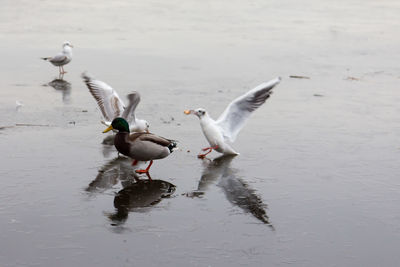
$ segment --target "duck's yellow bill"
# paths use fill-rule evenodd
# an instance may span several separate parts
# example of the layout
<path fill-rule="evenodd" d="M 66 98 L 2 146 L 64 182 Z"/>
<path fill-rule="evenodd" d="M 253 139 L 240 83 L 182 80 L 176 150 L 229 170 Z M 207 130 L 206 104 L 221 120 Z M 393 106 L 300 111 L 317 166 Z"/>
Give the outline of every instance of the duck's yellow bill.
<path fill-rule="evenodd" d="M 103 133 L 110 132 L 108 131 L 113 130 L 113 128 L 111 124 L 108 128 L 103 131 Z"/>
<path fill-rule="evenodd" d="M 184 114 L 188 115 L 191 114 L 191 110 L 186 110 L 185 109 Z"/>

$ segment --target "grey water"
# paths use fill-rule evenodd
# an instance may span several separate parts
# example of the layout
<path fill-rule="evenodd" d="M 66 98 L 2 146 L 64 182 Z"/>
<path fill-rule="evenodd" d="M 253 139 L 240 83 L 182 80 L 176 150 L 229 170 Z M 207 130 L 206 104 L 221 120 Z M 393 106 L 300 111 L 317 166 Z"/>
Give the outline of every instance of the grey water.
<path fill-rule="evenodd" d="M 398 266 L 400 239 L 400 197 L 399 166 L 400 148 L 399 91 L 400 3 L 394 0 L 374 1 L 287 1 L 225 1 L 74 1 L 20 1 L 2 0 L 0 11 L 0 266 Z M 151 169 L 152 183 L 134 173 L 129 159 L 120 157 L 112 146 L 102 144 L 104 137 L 100 111 L 79 76 L 84 70 L 109 84 L 123 97 L 132 90 L 140 91 L 142 99 L 137 110 L 138 116 L 149 121 L 151 132 L 179 141 L 179 149 L 166 159 L 155 161 Z M 197 118 L 184 115 L 184 109 L 204 107 L 215 119 L 233 99 L 262 82 L 278 76 L 282 77 L 271 98 L 253 114 L 233 145 L 240 155 L 232 158 L 213 152 L 204 160 L 197 159 L 197 154 L 208 145 L 201 132 Z M 59 78 L 57 68 L 39 58 L 56 54 L 67 39 L 74 45 L 72 62 L 65 66 L 66 74 Z"/>

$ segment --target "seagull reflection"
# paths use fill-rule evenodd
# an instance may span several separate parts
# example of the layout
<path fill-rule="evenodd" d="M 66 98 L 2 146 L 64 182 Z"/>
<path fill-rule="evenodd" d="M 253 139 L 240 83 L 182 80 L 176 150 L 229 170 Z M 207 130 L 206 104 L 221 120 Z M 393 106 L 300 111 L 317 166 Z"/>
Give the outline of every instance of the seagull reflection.
<path fill-rule="evenodd" d="M 102 152 L 103 156 L 107 158 L 110 157 L 112 153 L 117 152 L 117 155 L 119 155 L 114 146 L 107 145 L 103 145 L 102 148 Z"/>
<path fill-rule="evenodd" d="M 198 189 L 186 195 L 193 197 L 202 195 L 207 188 L 218 180 L 218 185 L 224 192 L 228 201 L 234 205 L 239 207 L 246 212 L 250 213 L 257 219 L 273 228 L 272 224 L 269 222 L 269 218 L 266 213 L 267 205 L 263 203 L 261 197 L 257 195 L 254 189 L 250 188 L 248 184 L 241 179 L 237 177 L 237 171 L 230 167 L 231 162 L 235 155 L 231 156 L 222 156 L 210 161 L 203 161 L 205 165 L 201 179 L 198 185 Z"/>
<path fill-rule="evenodd" d="M 111 134 L 109 135 L 108 135 L 103 139 L 102 144 L 104 145 L 113 146 L 114 144 L 114 142 L 115 134 Z"/>
<path fill-rule="evenodd" d="M 63 80 L 61 76 L 60 78 L 54 80 L 48 83 L 48 85 L 54 88 L 55 90 L 63 92 L 62 93 L 62 99 L 64 103 L 69 103 L 70 101 L 71 88 L 71 84 L 67 81 Z"/>
<path fill-rule="evenodd" d="M 168 182 L 161 180 L 141 180 L 126 187 L 118 192 L 114 199 L 114 207 L 116 208 L 116 212 L 107 216 L 113 221 L 114 225 L 119 225 L 125 222 L 128 217 L 128 213 L 134 211 L 140 211 L 144 212 L 149 210 L 145 208 L 150 208 L 158 203 L 164 198 L 170 197 L 175 191 L 176 186 Z"/>
<path fill-rule="evenodd" d="M 94 193 L 95 192 L 103 192 L 108 189 L 113 188 L 111 187 L 115 186 L 120 180 L 122 184 L 126 186 L 133 182 L 131 177 L 138 179 L 137 175 L 134 171 L 131 165 L 131 159 L 124 157 L 117 157 L 108 162 L 102 166 L 98 173 L 96 177 L 89 185 L 86 189 L 86 191 Z"/>

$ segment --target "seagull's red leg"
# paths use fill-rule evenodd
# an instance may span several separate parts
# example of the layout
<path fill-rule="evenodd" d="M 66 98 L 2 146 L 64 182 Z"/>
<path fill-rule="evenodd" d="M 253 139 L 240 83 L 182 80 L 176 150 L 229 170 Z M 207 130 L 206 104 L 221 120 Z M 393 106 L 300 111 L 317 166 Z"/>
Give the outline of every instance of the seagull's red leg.
<path fill-rule="evenodd" d="M 153 160 L 151 160 L 150 163 L 146 169 L 137 170 L 134 172 L 139 173 L 147 173 L 148 174 L 150 168 L 153 163 Z"/>
<path fill-rule="evenodd" d="M 205 151 L 208 150 L 208 152 L 203 154 L 198 154 L 198 158 L 205 158 L 205 156 L 209 154 L 210 152 L 211 154 L 212 149 L 210 148 L 205 148 L 201 150 Z"/>
<path fill-rule="evenodd" d="M 218 145 L 214 146 L 216 147 L 211 147 L 203 148 L 202 151 L 207 151 L 208 149 L 208 152 L 203 154 L 199 154 L 198 157 L 199 158 L 205 158 L 205 156 L 212 152 L 213 149 L 217 149 L 218 147 Z"/>
<path fill-rule="evenodd" d="M 152 181 L 152 179 L 148 171 L 146 174 L 149 180 Z"/>
<path fill-rule="evenodd" d="M 138 162 L 139 161 L 135 160 L 132 162 L 132 166 L 135 166 Z"/>

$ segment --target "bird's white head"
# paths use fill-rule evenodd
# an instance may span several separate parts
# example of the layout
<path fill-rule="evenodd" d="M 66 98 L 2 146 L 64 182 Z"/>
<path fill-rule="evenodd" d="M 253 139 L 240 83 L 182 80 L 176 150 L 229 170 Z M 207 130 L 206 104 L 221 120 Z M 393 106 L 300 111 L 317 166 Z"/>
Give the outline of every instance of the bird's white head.
<path fill-rule="evenodd" d="M 207 111 L 206 110 L 202 108 L 197 108 L 199 109 L 191 110 L 186 110 L 183 112 L 187 115 L 191 114 L 195 115 L 201 119 L 202 118 L 207 115 Z"/>
<path fill-rule="evenodd" d="M 135 124 L 131 129 L 132 132 L 149 132 L 149 124 L 146 120 L 138 119 L 135 122 Z"/>
<path fill-rule="evenodd" d="M 65 41 L 63 44 L 63 48 L 68 47 L 73 48 L 73 46 L 69 41 Z"/>
<path fill-rule="evenodd" d="M 72 55 L 72 47 L 73 47 L 71 43 L 67 41 L 63 43 L 63 49 L 62 53 L 65 55 L 68 55 L 70 58 Z"/>

